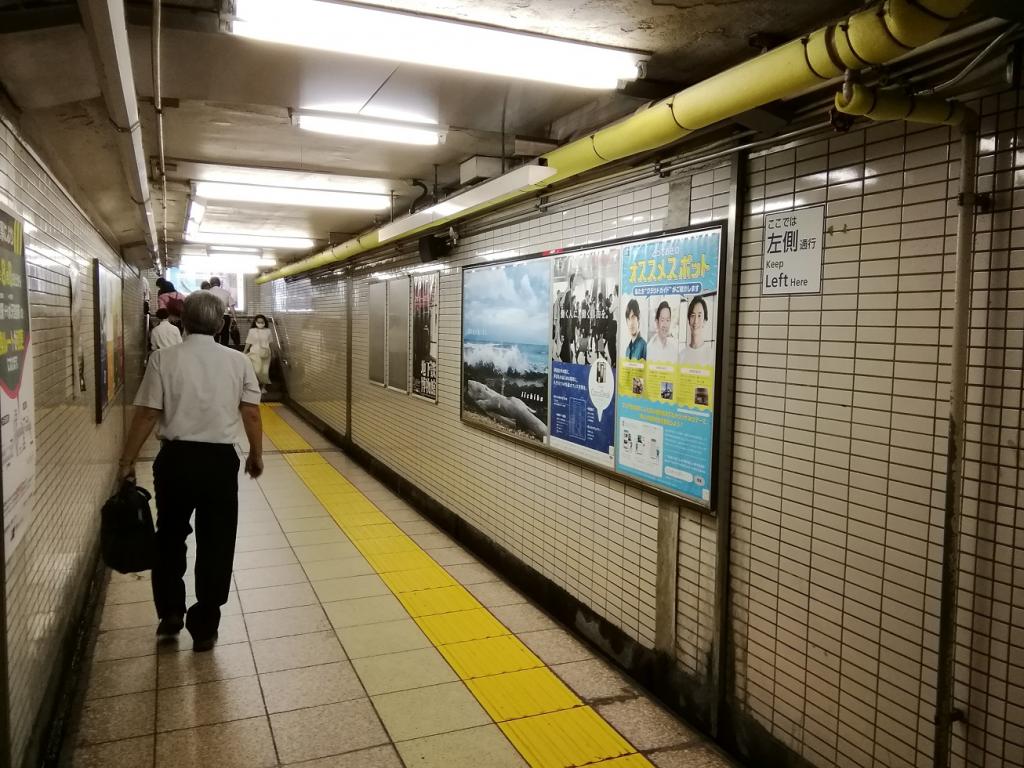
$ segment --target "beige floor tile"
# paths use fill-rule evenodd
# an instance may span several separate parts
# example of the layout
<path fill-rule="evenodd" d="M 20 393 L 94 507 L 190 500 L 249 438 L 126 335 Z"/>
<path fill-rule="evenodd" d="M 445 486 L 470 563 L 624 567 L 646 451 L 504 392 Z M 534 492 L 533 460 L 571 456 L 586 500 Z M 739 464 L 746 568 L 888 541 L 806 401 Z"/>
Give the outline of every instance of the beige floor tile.
<path fill-rule="evenodd" d="M 493 722 L 461 681 L 423 688 L 379 695 L 372 697 L 375 706 L 392 739 L 397 742 L 468 728 Z"/>
<path fill-rule="evenodd" d="M 298 546 L 318 544 L 341 543 L 346 543 L 350 541 L 345 534 L 335 526 L 333 529 L 327 529 L 311 530 L 290 532 L 286 534 L 289 541 L 293 546 Z"/>
<path fill-rule="evenodd" d="M 295 768 L 405 768 L 395 749 L 390 746 L 381 746 L 320 759 L 286 764 Z"/>
<path fill-rule="evenodd" d="M 375 574 L 374 568 L 360 555 L 333 560 L 309 562 L 304 562 L 303 567 L 310 580 L 315 582 L 338 578 L 346 578 L 355 576 Z"/>
<path fill-rule="evenodd" d="M 428 533 L 424 534 L 411 534 L 410 538 L 423 549 L 428 552 L 434 550 L 451 548 L 456 545 L 453 539 L 442 533 Z"/>
<path fill-rule="evenodd" d="M 252 642 L 252 649 L 258 670 L 261 674 L 269 672 L 330 663 L 345 660 L 345 653 L 333 632 L 314 633 L 256 641 Z"/>
<path fill-rule="evenodd" d="M 369 696 L 435 685 L 458 680 L 457 676 L 438 651 L 434 647 L 353 660 L 353 665 Z"/>
<path fill-rule="evenodd" d="M 498 582 L 499 578 L 497 574 L 485 566 L 477 563 L 471 563 L 467 564 L 455 564 L 444 567 L 457 581 L 466 586 L 470 585 L 493 582 Z"/>
<path fill-rule="evenodd" d="M 460 547 L 448 547 L 446 548 L 431 550 L 430 555 L 436 562 L 443 566 L 461 564 L 478 563 L 477 559 L 472 555 Z"/>
<path fill-rule="evenodd" d="M 486 582 L 477 584 L 467 585 L 467 589 L 486 607 L 491 608 L 501 606 L 527 602 L 526 597 L 513 588 L 502 582 Z"/>
<path fill-rule="evenodd" d="M 323 544 L 317 544 L 297 546 L 293 547 L 296 556 L 303 564 L 326 560 L 349 558 L 359 556 L 359 552 L 351 542 L 345 541 Z"/>
<path fill-rule="evenodd" d="M 172 688 L 162 690 L 158 696 L 157 731 L 175 730 L 266 715 L 261 688 L 257 677 L 252 676 Z"/>
<path fill-rule="evenodd" d="M 319 581 L 315 581 L 311 584 L 319 599 L 324 603 L 391 594 L 390 588 L 375 574 L 365 575 Z"/>
<path fill-rule="evenodd" d="M 235 572 L 234 577 L 237 588 L 242 590 L 303 583 L 307 581 L 307 577 L 301 565 L 294 564 L 239 571 Z"/>
<path fill-rule="evenodd" d="M 317 598 L 311 587 L 307 582 L 239 591 L 239 597 L 244 613 L 248 613 L 317 604 Z"/>
<path fill-rule="evenodd" d="M 408 535 L 419 534 L 439 533 L 442 531 L 430 522 L 419 517 L 418 519 L 406 521 L 399 521 L 398 526 Z"/>
<path fill-rule="evenodd" d="M 249 643 L 237 643 L 226 645 L 219 644 L 211 651 L 197 654 L 189 650 L 182 650 L 176 653 L 167 653 L 159 655 L 158 685 L 160 689 L 247 676 L 256 674 Z"/>
<path fill-rule="evenodd" d="M 100 625 L 100 631 L 148 626 L 155 628 L 158 619 L 154 605 L 151 600 L 142 602 L 123 604 L 107 604 L 103 609 Z"/>
<path fill-rule="evenodd" d="M 192 729 L 160 733 L 157 738 L 157 751 L 156 768 L 272 768 L 278 764 L 267 717 L 249 719 L 211 725 Z"/>
<path fill-rule="evenodd" d="M 138 579 L 124 582 L 117 582 L 111 581 L 107 588 L 106 597 L 106 605 L 114 605 L 141 602 L 151 602 L 153 598 L 150 579 Z"/>
<path fill-rule="evenodd" d="M 283 533 L 280 532 L 268 535 L 260 535 L 241 537 L 236 540 L 235 553 L 242 553 L 275 549 L 281 548 L 289 546 L 289 542 Z"/>
<path fill-rule="evenodd" d="M 76 749 L 71 760 L 71 768 L 153 768 L 153 735 L 105 743 Z"/>
<path fill-rule="evenodd" d="M 687 745 L 702 740 L 697 732 L 650 700 L 642 697 L 623 702 L 614 702 L 596 706 L 597 712 L 625 738 L 639 750 L 647 750 Z"/>
<path fill-rule="evenodd" d="M 526 768 L 527 764 L 496 725 L 491 724 L 459 731 L 431 736 L 397 743 L 396 747 L 407 765 L 421 768 Z"/>
<path fill-rule="evenodd" d="M 149 655 L 94 663 L 89 672 L 89 679 L 86 694 L 86 700 L 152 690 L 156 689 L 156 655 Z"/>
<path fill-rule="evenodd" d="M 705 743 L 679 749 L 649 752 L 648 756 L 651 762 L 658 768 L 733 768 L 737 764 L 713 745 Z"/>
<path fill-rule="evenodd" d="M 329 664 L 306 667 L 263 674 L 260 678 L 268 711 L 274 713 L 346 701 L 365 697 L 366 693 L 350 664 L 346 661 Z"/>
<path fill-rule="evenodd" d="M 235 553 L 233 571 L 238 571 L 256 568 L 263 568 L 297 563 L 298 561 L 290 547 L 280 549 L 264 550 L 253 552 Z"/>
<path fill-rule="evenodd" d="M 278 535 L 282 533 L 282 529 L 275 519 L 262 522 L 253 521 L 243 516 L 240 516 L 237 532 L 237 539 L 259 536 L 263 536 Z"/>
<path fill-rule="evenodd" d="M 233 615 L 226 615 L 221 619 L 218 631 L 218 639 L 217 643 L 220 647 L 246 642 L 248 638 L 244 621 L 242 615 L 238 613 Z M 183 630 L 175 639 L 161 641 L 158 647 L 159 653 L 174 653 L 192 649 L 192 639 L 190 634 Z"/>
<path fill-rule="evenodd" d="M 430 647 L 431 643 L 411 618 L 378 624 L 344 628 L 336 631 L 349 658 L 353 659 Z"/>
<path fill-rule="evenodd" d="M 155 690 L 88 701 L 84 705 L 79 723 L 78 736 L 78 744 L 83 745 L 133 738 L 154 733 L 155 718 Z"/>
<path fill-rule="evenodd" d="M 559 664 L 592 658 L 594 654 L 589 648 L 562 629 L 549 629 L 530 632 L 522 632 L 518 636 L 543 661 L 549 665 Z"/>
<path fill-rule="evenodd" d="M 157 650 L 155 631 L 154 626 L 148 626 L 122 630 L 113 630 L 100 633 L 97 638 L 94 654 L 94 661 L 102 661 L 155 654 Z"/>
<path fill-rule="evenodd" d="M 326 515 L 309 518 L 285 519 L 280 522 L 281 529 L 288 533 L 302 531 L 325 530 L 332 530 L 337 528 L 337 523 L 329 515 L 325 514 Z"/>
<path fill-rule="evenodd" d="M 337 629 L 363 625 L 376 624 L 408 618 L 408 613 L 402 604 L 392 594 L 386 594 L 327 603 L 323 606 L 332 625 Z"/>
<path fill-rule="evenodd" d="M 319 604 L 281 609 L 247 614 L 245 618 L 250 640 L 260 640 L 331 630 L 331 623 Z"/>
<path fill-rule="evenodd" d="M 497 606 L 490 609 L 494 616 L 500 621 L 512 632 L 516 634 L 541 630 L 545 630 L 558 628 L 557 624 L 541 610 L 527 603 Z"/>
<path fill-rule="evenodd" d="M 274 512 L 277 518 L 283 525 L 285 520 L 316 518 L 332 519 L 322 505 L 317 502 L 301 506 L 288 507 L 276 506 Z"/>
<path fill-rule="evenodd" d="M 607 663 L 596 658 L 554 665 L 550 668 L 584 700 L 607 699 L 638 695 L 638 690 L 622 675 L 610 667 Z"/>
<path fill-rule="evenodd" d="M 319 758 L 385 744 L 388 738 L 368 698 L 270 715 L 275 740 L 282 762 L 286 763 Z"/>

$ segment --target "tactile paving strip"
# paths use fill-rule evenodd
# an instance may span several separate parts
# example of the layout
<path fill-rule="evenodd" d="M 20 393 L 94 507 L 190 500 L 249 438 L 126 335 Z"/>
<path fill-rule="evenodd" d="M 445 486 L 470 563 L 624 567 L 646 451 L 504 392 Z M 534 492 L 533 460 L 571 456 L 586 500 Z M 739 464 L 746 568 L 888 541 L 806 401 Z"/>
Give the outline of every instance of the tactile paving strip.
<path fill-rule="evenodd" d="M 263 408 L 264 430 L 293 468 L 379 575 L 532 768 L 653 768 L 652 764 L 577 696 L 528 648 L 462 586 L 305 441 L 288 423 L 268 408 Z"/>

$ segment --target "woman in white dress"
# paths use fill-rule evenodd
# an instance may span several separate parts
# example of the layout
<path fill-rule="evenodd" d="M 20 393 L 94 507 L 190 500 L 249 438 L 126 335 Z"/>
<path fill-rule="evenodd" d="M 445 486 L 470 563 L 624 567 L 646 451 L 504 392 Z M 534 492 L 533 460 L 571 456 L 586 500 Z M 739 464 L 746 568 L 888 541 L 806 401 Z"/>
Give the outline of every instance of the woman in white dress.
<path fill-rule="evenodd" d="M 246 338 L 244 351 L 250 360 L 261 386 L 261 391 L 265 394 L 269 378 L 269 368 L 271 356 L 271 337 L 267 319 L 264 315 L 260 314 L 254 317 Z"/>

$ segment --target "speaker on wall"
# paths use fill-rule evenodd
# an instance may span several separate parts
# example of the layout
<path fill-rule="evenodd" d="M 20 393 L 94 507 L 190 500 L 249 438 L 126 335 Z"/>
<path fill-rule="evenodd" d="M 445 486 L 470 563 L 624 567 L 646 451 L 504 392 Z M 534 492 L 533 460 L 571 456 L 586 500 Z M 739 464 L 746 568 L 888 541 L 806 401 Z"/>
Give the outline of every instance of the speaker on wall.
<path fill-rule="evenodd" d="M 424 263 L 435 261 L 440 258 L 446 257 L 450 252 L 452 246 L 447 238 L 429 235 L 422 237 L 418 241 L 420 261 Z"/>

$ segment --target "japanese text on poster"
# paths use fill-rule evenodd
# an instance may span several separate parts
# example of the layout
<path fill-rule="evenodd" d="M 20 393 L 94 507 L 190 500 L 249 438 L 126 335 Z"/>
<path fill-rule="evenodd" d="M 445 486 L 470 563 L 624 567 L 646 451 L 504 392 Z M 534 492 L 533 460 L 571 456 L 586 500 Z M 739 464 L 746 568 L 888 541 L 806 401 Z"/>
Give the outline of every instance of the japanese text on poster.
<path fill-rule="evenodd" d="M 412 279 L 412 361 L 413 394 L 433 401 L 437 400 L 438 340 L 438 273 L 431 273 L 414 275 Z"/>
<path fill-rule="evenodd" d="M 822 269 L 824 206 L 817 206 L 793 211 L 765 214 L 764 221 L 761 295 L 815 294 L 821 292 L 821 275 Z"/>

